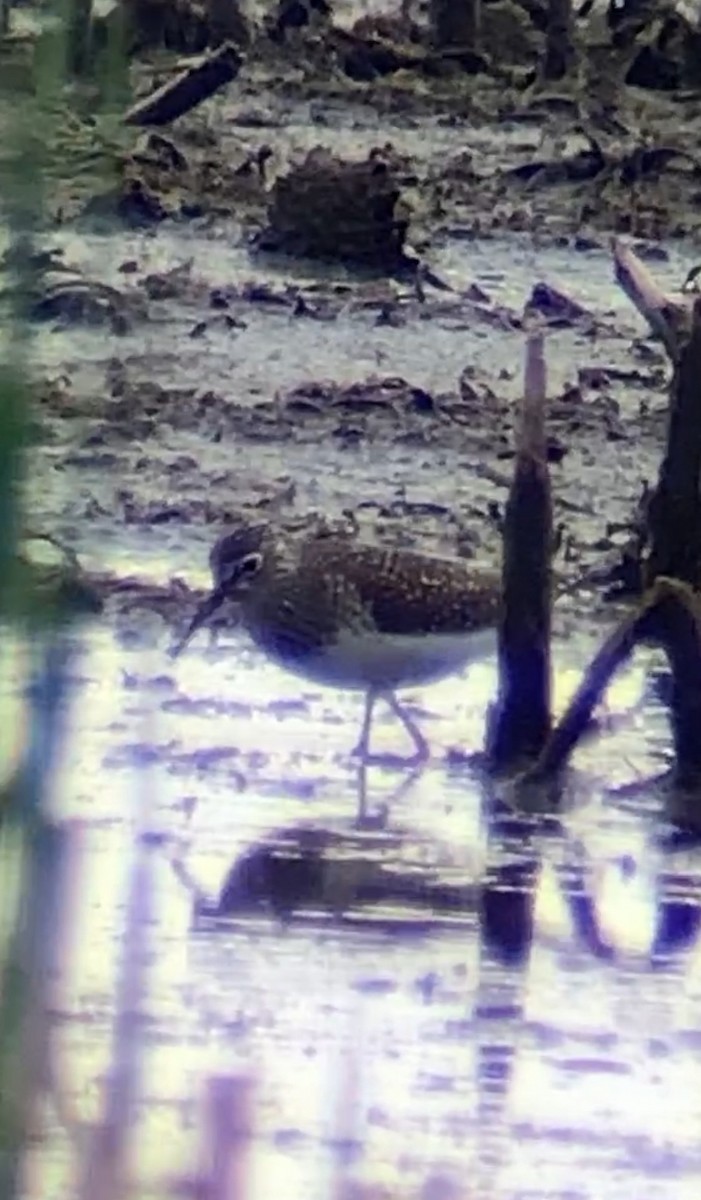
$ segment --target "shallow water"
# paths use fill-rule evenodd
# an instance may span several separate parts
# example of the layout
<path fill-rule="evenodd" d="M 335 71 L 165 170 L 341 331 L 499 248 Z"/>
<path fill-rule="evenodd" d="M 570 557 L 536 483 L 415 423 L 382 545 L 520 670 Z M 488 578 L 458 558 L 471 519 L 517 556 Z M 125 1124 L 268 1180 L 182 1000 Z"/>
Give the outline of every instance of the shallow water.
<path fill-rule="evenodd" d="M 473 882 L 475 909 L 427 934 L 407 934 L 386 924 L 344 929 L 327 922 L 280 924 L 265 915 L 192 928 L 192 897 L 167 864 L 174 845 L 202 892 L 215 895 L 233 858 L 277 827 L 310 820 L 331 827 L 347 827 L 355 810 L 355 782 L 346 757 L 360 713 L 353 697 L 306 688 L 233 640 L 213 650 L 203 638 L 173 671 L 164 664 L 162 635 L 137 648 L 117 648 L 108 630 L 94 631 L 76 665 L 71 729 L 52 801 L 55 813 L 82 821 L 80 899 L 72 960 L 55 998 L 62 1087 L 83 1116 L 95 1115 L 97 1081 L 107 1065 L 117 953 L 136 810 L 144 804 L 149 826 L 169 835 L 169 848 L 152 850 L 156 901 L 151 925 L 142 1091 L 134 1148 L 142 1196 L 163 1195 L 164 1181 L 184 1172 L 196 1150 L 198 1087 L 211 1071 L 251 1074 L 255 1082 L 249 1196 L 329 1197 L 343 1175 L 384 1187 L 388 1196 L 691 1196 L 699 1182 L 697 1061 L 701 958 L 697 948 L 665 950 L 660 925 L 674 895 L 695 904 L 701 882 L 694 854 L 664 855 L 656 844 L 661 809 L 653 792 L 633 803 L 617 802 L 607 789 L 660 769 L 670 753 L 665 717 L 653 702 L 613 733 L 577 753 L 571 805 L 558 832 L 486 816 L 480 785 L 472 771 L 443 761 L 446 746 L 480 744 L 484 710 L 496 680 L 489 664 L 472 668 L 467 684 L 454 680 L 425 690 L 416 711 L 431 741 L 435 760 L 398 803 L 390 801 L 398 772 L 372 771 L 371 797 L 390 802 L 390 830 L 402 831 L 403 856 Z M 35 1153 L 28 1196 L 71 1196 L 57 1130 L 47 1159 Z M 566 702 L 588 648 L 572 643 L 558 648 L 558 704 Z M 608 700 L 620 712 L 641 697 L 643 659 L 622 676 Z M 535 899 L 531 917 L 509 884 L 515 865 Z M 399 730 L 378 721 L 382 744 L 401 750 Z M 583 915 L 582 904 L 593 915 L 594 937 Z"/>

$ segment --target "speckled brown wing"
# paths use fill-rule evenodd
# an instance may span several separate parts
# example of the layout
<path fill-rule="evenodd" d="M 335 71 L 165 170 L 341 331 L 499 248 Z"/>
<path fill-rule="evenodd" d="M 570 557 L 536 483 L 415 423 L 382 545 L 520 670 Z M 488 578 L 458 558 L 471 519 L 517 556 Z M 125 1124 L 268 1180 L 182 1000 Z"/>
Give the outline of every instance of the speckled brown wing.
<path fill-rule="evenodd" d="M 389 550 L 328 539 L 310 546 L 307 567 L 310 576 L 317 575 L 321 583 L 323 577 L 350 580 L 358 600 L 378 632 L 391 634 L 456 633 L 487 628 L 498 623 L 501 602 L 501 581 L 498 574 L 476 569 L 466 562 L 444 560 L 402 550 Z"/>

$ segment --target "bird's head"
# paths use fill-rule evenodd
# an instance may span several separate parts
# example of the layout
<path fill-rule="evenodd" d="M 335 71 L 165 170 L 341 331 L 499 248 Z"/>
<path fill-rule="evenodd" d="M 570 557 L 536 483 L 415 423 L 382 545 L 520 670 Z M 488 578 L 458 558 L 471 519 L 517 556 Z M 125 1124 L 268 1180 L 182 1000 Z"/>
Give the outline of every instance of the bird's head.
<path fill-rule="evenodd" d="M 226 600 L 240 601 L 245 597 L 258 577 L 264 562 L 264 543 L 268 527 L 264 524 L 242 526 L 225 534 L 217 540 L 210 553 L 209 559 L 214 587 L 199 605 L 184 635 L 171 651 L 171 657 L 177 657 L 198 630 L 207 623 Z"/>
<path fill-rule="evenodd" d="M 263 524 L 241 526 L 225 534 L 216 541 L 210 553 L 209 560 L 215 591 L 222 591 L 222 599 L 231 598 L 237 599 L 247 592 L 260 571 L 264 561 L 264 544 L 268 526 Z"/>

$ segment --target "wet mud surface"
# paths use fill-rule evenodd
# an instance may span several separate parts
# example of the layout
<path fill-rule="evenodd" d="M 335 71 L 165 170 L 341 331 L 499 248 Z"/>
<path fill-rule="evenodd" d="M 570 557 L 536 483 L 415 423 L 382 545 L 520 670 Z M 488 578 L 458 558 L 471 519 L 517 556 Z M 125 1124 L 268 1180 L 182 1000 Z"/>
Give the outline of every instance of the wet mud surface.
<path fill-rule="evenodd" d="M 310 50 L 272 85 L 272 66 L 259 59 L 229 91 L 174 127 L 172 142 L 195 167 L 160 165 L 174 187 L 148 176 L 164 211 L 144 226 L 57 223 L 45 241 L 60 254 L 41 268 L 32 356 L 37 383 L 26 491 L 29 524 L 73 546 L 105 604 L 76 661 L 71 732 L 55 794 L 57 811 L 85 822 L 85 906 L 75 968 L 60 1004 L 59 1041 L 72 1062 L 70 1093 L 88 1116 L 106 1051 L 125 868 L 140 796 L 161 839 L 153 851 L 158 900 L 139 1152 L 148 1195 L 161 1195 L 193 1149 L 192 1077 L 212 1064 L 249 1069 L 258 1080 L 250 1197 L 342 1196 L 387 1198 L 682 1197 L 698 1195 L 698 860 L 694 849 L 667 850 L 663 794 L 635 785 L 670 765 L 671 739 L 647 651 L 615 683 L 601 717 L 603 733 L 578 750 L 565 813 L 551 822 L 504 814 L 473 762 L 497 679 L 493 663 L 407 698 L 432 745 L 432 762 L 415 780 L 379 767 L 370 774 L 371 806 L 387 808 L 386 827 L 358 838 L 350 831 L 358 782 L 349 754 L 361 719 L 359 699 L 282 675 L 229 626 L 199 637 L 175 667 L 166 655 L 208 583 L 207 553 L 215 537 L 238 516 L 272 516 L 295 529 L 325 523 L 358 537 L 496 564 L 513 456 L 512 435 L 526 330 L 537 315 L 547 326 L 549 452 L 559 533 L 556 576 L 568 587 L 555 612 L 556 705 L 561 709 L 593 651 L 624 606 L 606 597 L 644 483 L 655 480 L 664 443 L 669 363 L 613 281 L 605 231 L 628 227 L 641 244 L 661 282 L 677 289 L 696 260 L 693 242 L 668 238 L 694 232 L 694 168 L 683 164 L 683 186 L 668 172 L 623 210 L 626 174 L 573 182 L 526 170 L 572 120 L 570 107 L 528 110 L 487 81 L 463 114 L 451 89 L 380 80 L 369 100 L 347 77 L 323 75 Z M 253 251 L 249 238 L 265 224 L 266 188 L 254 169 L 232 174 L 268 144 L 271 173 L 319 143 L 349 159 L 390 143 L 417 204 L 408 240 L 450 288 Z M 288 838 L 313 845 L 309 870 L 271 906 L 279 869 L 268 855 Z M 247 904 L 212 918 L 233 863 L 247 865 Z M 67 1154 L 38 1165 L 34 1193 L 69 1194 Z M 698 102 L 655 98 L 655 121 L 689 120 Z M 404 750 L 390 717 L 376 721 L 380 747 Z M 385 902 L 363 904 L 384 871 Z"/>
<path fill-rule="evenodd" d="M 620 556 L 643 485 L 655 478 L 663 445 L 669 372 L 663 350 L 649 339 L 612 284 L 609 258 L 600 252 L 538 251 L 516 235 L 510 241 L 447 245 L 441 259 L 459 294 L 420 301 L 408 290 L 344 277 L 312 284 L 290 266 L 255 281 L 240 252 L 230 251 L 232 282 L 223 285 L 220 247 L 201 238 L 191 240 L 185 264 L 166 260 L 183 248 L 175 238 L 160 249 L 168 265 L 157 274 L 175 294 L 151 300 L 153 270 L 130 276 L 128 301 L 142 315 L 120 337 L 93 329 L 62 331 L 51 321 L 38 338 L 47 373 L 38 393 L 33 430 L 46 489 L 29 503 L 51 510 L 53 531 L 67 538 L 100 574 L 109 570 L 104 547 L 118 535 L 123 547 L 139 548 L 131 574 L 175 587 L 175 606 L 164 602 L 171 622 L 188 586 L 203 583 L 209 545 L 223 527 L 242 516 L 270 515 L 294 528 L 319 522 L 387 543 L 498 562 L 500 519 L 512 472 L 514 411 L 522 383 L 524 328 L 540 313 L 548 326 L 549 446 L 560 540 L 557 575 L 572 588 L 577 580 L 603 583 Z M 580 604 L 580 617 L 608 614 L 600 586 Z M 84 241 L 82 256 L 100 255 L 104 243 Z M 683 262 L 661 265 L 670 281 Z M 66 476 L 80 485 L 66 489 Z"/>

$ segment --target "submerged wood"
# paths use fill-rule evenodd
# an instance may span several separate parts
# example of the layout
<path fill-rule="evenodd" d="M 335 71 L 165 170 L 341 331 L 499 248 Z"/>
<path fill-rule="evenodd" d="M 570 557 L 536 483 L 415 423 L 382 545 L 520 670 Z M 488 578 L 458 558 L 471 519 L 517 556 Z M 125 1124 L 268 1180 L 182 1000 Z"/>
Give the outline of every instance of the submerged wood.
<path fill-rule="evenodd" d="M 553 543 L 553 520 L 550 476 L 547 461 L 545 421 L 546 395 L 546 376 L 543 335 L 534 333 L 527 340 L 524 391 L 518 428 L 514 474 L 505 514 L 503 570 L 504 611 L 499 637 L 500 689 L 488 735 L 488 757 L 493 767 L 501 770 L 539 755 L 551 728 L 550 693 L 551 558 Z"/>
<path fill-rule="evenodd" d="M 149 96 L 133 105 L 123 117 L 124 124 L 142 126 L 167 124 L 194 108 L 220 88 L 234 80 L 244 61 L 232 44 L 227 42 L 217 50 L 200 59 L 196 65 L 188 68 L 166 83 Z"/>
<path fill-rule="evenodd" d="M 692 781 L 701 782 L 701 613 L 698 599 L 689 587 L 679 580 L 660 577 L 635 611 L 625 617 L 609 636 L 596 655 L 563 716 L 552 733 L 538 762 L 522 776 L 520 782 L 531 784 L 547 779 L 562 769 L 587 728 L 593 711 L 618 668 L 628 659 L 638 643 L 653 643 L 661 646 L 667 654 L 673 677 L 671 715 L 676 758 L 675 779 L 687 786 Z"/>
<path fill-rule="evenodd" d="M 570 755 L 589 726 L 592 714 L 616 671 L 630 656 L 636 643 L 638 626 L 641 615 L 647 612 L 648 600 L 642 606 L 623 620 L 608 637 L 595 656 L 562 717 L 552 732 L 538 761 L 522 778 L 522 782 L 531 784 L 546 779 L 557 773 L 566 763 Z"/>
<path fill-rule="evenodd" d="M 666 453 L 661 466 L 658 484 L 649 506 L 649 531 L 651 549 L 645 572 L 647 582 L 651 583 L 659 576 L 670 576 L 685 581 L 693 587 L 698 586 L 701 573 L 701 300 L 697 298 L 692 311 L 692 325 L 690 337 L 680 349 L 671 386 Z"/>

